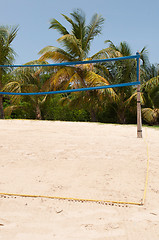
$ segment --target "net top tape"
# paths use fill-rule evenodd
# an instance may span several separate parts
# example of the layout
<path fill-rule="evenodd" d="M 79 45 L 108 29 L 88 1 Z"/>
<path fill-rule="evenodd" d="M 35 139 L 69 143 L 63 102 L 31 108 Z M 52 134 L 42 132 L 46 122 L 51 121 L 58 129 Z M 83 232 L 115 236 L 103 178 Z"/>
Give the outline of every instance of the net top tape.
<path fill-rule="evenodd" d="M 135 55 L 123 57 L 114 58 L 104 59 L 91 60 L 83 61 L 64 62 L 60 63 L 50 64 L 33 64 L 27 65 L 29 64 L 19 65 L 0 65 L 0 67 L 11 67 L 15 68 L 20 67 L 49 67 L 53 66 L 51 67 L 60 66 L 67 66 L 83 64 L 87 64 L 100 63 L 112 61 L 118 61 L 130 59 L 138 59 L 140 58 L 140 54 L 137 54 Z"/>

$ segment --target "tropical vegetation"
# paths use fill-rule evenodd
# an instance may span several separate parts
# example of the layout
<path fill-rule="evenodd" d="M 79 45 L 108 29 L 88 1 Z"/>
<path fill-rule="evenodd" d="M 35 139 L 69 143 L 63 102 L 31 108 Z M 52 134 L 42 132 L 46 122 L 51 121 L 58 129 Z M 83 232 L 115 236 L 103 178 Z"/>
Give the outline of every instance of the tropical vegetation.
<path fill-rule="evenodd" d="M 12 47 L 11 46 L 12 43 L 17 34 L 18 30 L 18 26 L 12 27 L 4 26 L 0 26 L 0 65 L 12 65 L 15 59 L 15 53 Z M 0 90 L 1 92 L 3 88 L 7 81 L 7 76 L 11 70 L 10 68 L 6 67 L 0 67 Z M 0 95 L 0 118 L 4 119 L 4 115 L 3 100 L 4 100 L 3 95 Z"/>
<path fill-rule="evenodd" d="M 91 91 L 52 95 L 21 96 L 12 96 L 12 97 L 0 95 L 0 118 L 24 118 L 54 120 L 77 121 L 93 121 L 123 123 L 136 123 L 136 87 L 130 86 L 111 89 L 110 87 L 104 90 L 95 90 Z M 0 67 L 0 90 L 11 92 L 43 92 L 70 89 L 94 87 L 104 85 L 123 83 L 136 81 L 136 59 L 91 64 L 49 67 L 25 67 L 15 69 Z M 62 47 L 47 46 L 40 50 L 39 55 L 39 59 L 29 62 L 29 64 L 45 64 L 49 62 L 56 63 L 68 62 L 120 57 L 133 55 L 130 45 L 124 41 L 116 45 L 110 40 L 105 40 L 105 48 L 91 55 L 91 44 L 94 39 L 102 33 L 102 27 L 104 23 L 104 19 L 98 14 L 94 14 L 88 25 L 86 22 L 86 16 L 82 10 L 76 9 L 69 16 L 62 14 L 62 16 L 66 22 L 66 27 L 56 19 L 51 19 L 50 24 L 50 29 L 58 32 L 60 36 L 56 41 Z M 141 96 L 143 121 L 151 125 L 159 125 L 159 65 L 150 64 L 148 57 L 147 50 L 144 46 L 140 51 L 141 59 Z M 0 26 L 0 65 L 9 65 L 14 63 L 15 57 L 15 53 L 12 48 L 11 44 L 18 32 L 18 27 L 12 27 Z"/>

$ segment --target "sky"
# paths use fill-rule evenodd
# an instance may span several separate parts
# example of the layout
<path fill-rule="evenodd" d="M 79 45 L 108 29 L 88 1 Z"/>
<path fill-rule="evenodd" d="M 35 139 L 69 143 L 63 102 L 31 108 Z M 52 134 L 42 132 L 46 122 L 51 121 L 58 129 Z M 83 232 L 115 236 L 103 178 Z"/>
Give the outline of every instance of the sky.
<path fill-rule="evenodd" d="M 12 26 L 19 25 L 19 31 L 12 45 L 13 48 L 17 54 L 15 64 L 23 64 L 36 59 L 40 58 L 39 51 L 46 46 L 52 46 L 61 47 L 57 41 L 60 36 L 57 31 L 49 28 L 51 19 L 54 18 L 64 25 L 69 29 L 69 26 L 61 14 L 69 15 L 73 10 L 79 8 L 85 12 L 87 24 L 88 24 L 95 13 L 100 14 L 105 20 L 103 27 L 102 34 L 93 40 L 91 47 L 90 56 L 109 45 L 104 44 L 104 41 L 110 39 L 115 45 L 119 45 L 121 41 L 126 41 L 132 49 L 132 53 L 134 54 L 146 46 L 148 53 L 149 59 L 151 63 L 159 63 L 159 53 L 158 49 L 159 45 L 159 0 L 90 0 L 24 0 L 0 0 L 1 11 L 0 16 L 0 25 L 7 25 Z"/>

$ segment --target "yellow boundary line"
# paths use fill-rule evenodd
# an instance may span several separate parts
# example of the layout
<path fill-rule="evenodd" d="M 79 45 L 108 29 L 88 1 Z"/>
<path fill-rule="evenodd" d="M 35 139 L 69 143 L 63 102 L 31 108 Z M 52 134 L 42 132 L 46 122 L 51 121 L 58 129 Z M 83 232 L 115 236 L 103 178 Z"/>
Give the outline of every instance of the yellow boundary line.
<path fill-rule="evenodd" d="M 146 141 L 144 137 L 144 139 L 145 145 L 146 143 L 147 157 L 147 164 L 146 175 L 145 184 L 143 198 L 142 202 L 144 206 L 146 197 L 148 183 L 149 169 L 149 149 L 147 139 L 147 128 L 146 130 Z"/>
<path fill-rule="evenodd" d="M 118 201 L 104 200 L 86 199 L 79 198 L 63 197 L 53 196 L 37 195 L 33 195 L 10 193 L 0 193 L 1 196 L 19 197 L 37 198 L 55 199 L 60 200 L 74 201 L 79 202 L 94 202 L 94 203 L 114 205 L 114 204 L 125 205 L 132 205 L 143 206 L 145 203 L 146 196 L 148 183 L 149 165 L 149 150 L 147 141 L 144 139 L 145 145 L 146 143 L 147 153 L 147 163 L 146 174 L 146 178 L 144 187 L 144 191 L 143 198 L 141 202 L 132 202 Z M 146 138 L 147 140 L 147 130 L 146 132 Z"/>
<path fill-rule="evenodd" d="M 77 198 L 61 197 L 52 196 L 38 195 L 30 195 L 22 194 L 6 193 L 0 193 L 0 195 L 5 196 L 21 197 L 38 198 L 55 199 L 60 200 L 64 200 L 80 202 L 92 202 L 102 204 L 119 204 L 130 205 L 128 204 L 135 205 L 141 205 L 139 206 L 143 205 L 142 203 L 132 202 L 117 201 L 105 200 L 101 200 L 87 199 Z"/>

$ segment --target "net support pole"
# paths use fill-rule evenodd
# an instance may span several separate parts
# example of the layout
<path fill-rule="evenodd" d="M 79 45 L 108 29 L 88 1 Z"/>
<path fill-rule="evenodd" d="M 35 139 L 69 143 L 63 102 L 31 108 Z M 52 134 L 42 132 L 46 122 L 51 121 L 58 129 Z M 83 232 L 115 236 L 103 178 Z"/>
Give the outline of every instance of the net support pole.
<path fill-rule="evenodd" d="M 141 99 L 140 101 L 141 95 L 141 90 L 140 92 L 141 86 L 139 85 L 141 84 L 137 85 L 137 138 L 142 138 L 142 125 L 141 110 Z M 137 52 L 137 56 L 138 54 L 139 56 L 137 59 L 137 82 L 140 82 L 140 57 L 139 52 Z"/>

